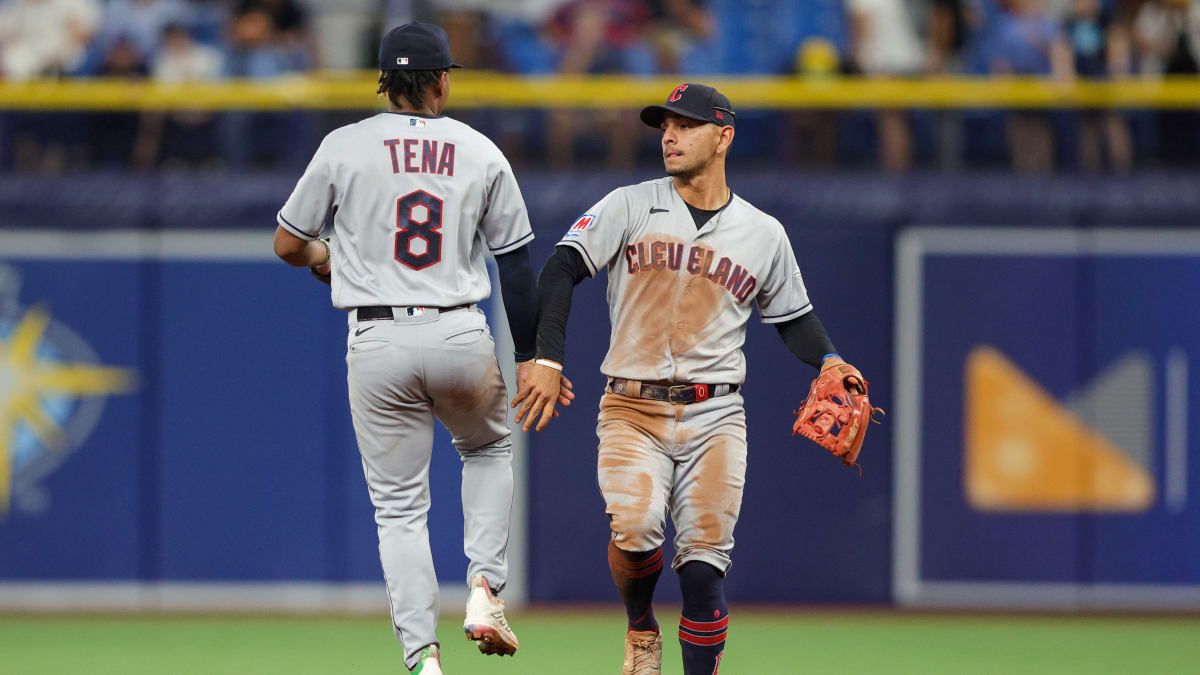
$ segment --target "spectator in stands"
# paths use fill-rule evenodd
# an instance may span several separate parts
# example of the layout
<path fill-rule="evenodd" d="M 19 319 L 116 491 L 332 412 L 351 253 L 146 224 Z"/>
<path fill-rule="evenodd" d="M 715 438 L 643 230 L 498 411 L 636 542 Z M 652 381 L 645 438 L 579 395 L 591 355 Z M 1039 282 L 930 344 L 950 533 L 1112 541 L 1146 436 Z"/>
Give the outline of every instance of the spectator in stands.
<path fill-rule="evenodd" d="M 215 159 L 213 149 L 216 144 L 215 114 L 208 111 L 181 111 L 163 115 L 156 115 L 148 119 L 147 127 L 152 139 L 150 143 L 156 150 L 156 161 L 169 167 L 205 164 Z M 152 64 L 152 73 L 155 81 L 167 85 L 176 85 L 219 79 L 223 70 L 223 58 L 219 49 L 197 42 L 184 24 L 172 23 L 164 27 L 161 47 Z"/>
<path fill-rule="evenodd" d="M 488 53 L 485 32 L 487 13 L 492 3 L 487 0 L 437 0 L 436 23 L 446 31 L 451 50 L 457 62 L 468 68 L 487 67 L 493 60 Z"/>
<path fill-rule="evenodd" d="M 107 0 L 99 37 L 100 48 L 107 53 L 118 39 L 124 39 L 130 41 L 144 59 L 149 59 L 158 47 L 164 26 L 172 22 L 186 22 L 189 18 L 189 7 L 181 0 Z"/>
<path fill-rule="evenodd" d="M 634 0 L 573 0 L 561 6 L 545 29 L 559 49 L 558 72 L 568 75 L 619 73 L 648 74 L 654 71 L 653 57 L 646 41 L 651 14 L 646 3 Z M 549 112 L 548 153 L 551 164 L 566 168 L 574 163 L 576 138 L 606 137 L 609 166 L 616 168 L 629 168 L 634 162 L 639 123 L 636 116 L 619 110 L 586 111 L 557 109 Z"/>
<path fill-rule="evenodd" d="M 9 0 L 0 6 L 0 77 L 15 80 L 25 80 L 41 76 L 70 74 L 84 62 L 87 46 L 96 32 L 100 18 L 100 7 L 97 0 Z"/>
<path fill-rule="evenodd" d="M 922 72 L 925 57 L 915 27 L 904 0 L 846 0 L 851 14 L 851 50 L 856 68 L 866 75 L 877 77 L 913 76 Z M 912 161 L 912 145 L 911 132 L 905 109 L 887 109 L 879 112 L 877 117 L 881 165 L 886 171 L 896 172 L 908 170 Z"/>
<path fill-rule="evenodd" d="M 967 25 L 969 8 L 966 0 L 931 0 L 927 36 L 927 57 L 926 70 L 932 73 L 943 73 L 956 70 L 960 56 L 966 44 Z"/>
<path fill-rule="evenodd" d="M 220 51 L 213 47 L 197 42 L 186 25 L 177 22 L 168 24 L 162 29 L 161 47 L 154 57 L 152 71 L 155 80 L 162 83 L 173 84 L 219 79 L 223 70 L 223 57 Z"/>
<path fill-rule="evenodd" d="M 712 38 L 716 30 L 715 19 L 707 9 L 694 0 L 650 0 L 646 3 L 651 12 L 651 22 L 648 35 L 650 43 L 655 52 L 657 71 L 667 73 L 679 73 L 685 70 L 683 60 L 685 55 L 694 43 Z"/>
<path fill-rule="evenodd" d="M 1052 71 L 1052 50 L 1061 45 L 1058 26 L 1046 10 L 1043 0 L 1010 0 L 1007 12 L 1000 16 L 991 70 L 997 74 L 1048 76 Z M 1021 172 L 1046 172 L 1053 169 L 1055 142 L 1048 113 L 1037 111 L 1013 111 L 1008 117 L 1008 137 L 1010 154 L 1014 169 Z"/>
<path fill-rule="evenodd" d="M 269 78 L 304 69 L 310 65 L 312 52 L 307 30 L 307 14 L 295 0 L 241 0 L 230 16 L 229 34 L 230 46 L 226 62 L 227 74 L 234 77 Z M 274 165 L 283 159 L 280 154 L 289 153 L 298 157 L 300 153 L 287 139 L 301 136 L 300 128 L 309 121 L 301 110 L 285 113 L 254 113 L 230 112 L 225 114 L 222 133 L 223 157 L 233 167 L 242 168 L 249 164 Z"/>
<path fill-rule="evenodd" d="M 973 0 L 931 0 L 926 34 L 925 71 L 934 76 L 965 71 L 969 58 L 968 51 L 973 48 L 985 15 Z M 936 148 L 940 168 L 947 170 L 957 170 L 961 164 L 963 151 L 963 116 L 959 110 L 941 110 L 934 113 L 937 137 Z"/>
<path fill-rule="evenodd" d="M 307 68 L 311 62 L 311 46 L 307 31 L 307 14 L 295 0 L 241 0 L 230 17 L 229 38 L 231 46 L 230 75 L 245 77 L 273 77 L 284 73 Z"/>
<path fill-rule="evenodd" d="M 153 147 L 149 146 L 142 114 L 136 112 L 106 111 L 90 114 L 87 118 L 90 131 L 88 136 L 92 146 L 92 161 L 100 165 L 122 168 L 129 166 L 146 168 L 152 160 Z M 118 37 L 108 48 L 104 54 L 103 61 L 97 74 L 102 77 L 118 79 L 141 80 L 148 76 L 148 68 L 138 47 L 130 37 Z"/>
<path fill-rule="evenodd" d="M 1111 77 L 1117 78 L 1129 75 L 1131 58 L 1128 35 L 1124 28 L 1114 20 L 1113 0 L 1072 0 L 1059 37 L 1060 43 L 1052 52 L 1056 58 L 1055 71 L 1069 81 L 1078 77 L 1096 79 Z M 1103 168 L 1103 149 L 1107 148 L 1110 166 L 1115 172 L 1126 173 L 1132 162 L 1132 145 L 1126 120 L 1120 112 L 1109 110 L 1084 110 L 1079 115 L 1079 163 L 1082 170 L 1095 173 Z"/>
<path fill-rule="evenodd" d="M 1133 22 L 1133 40 L 1138 52 L 1141 73 L 1151 75 L 1178 74 L 1196 74 L 1200 63 L 1200 3 L 1193 0 L 1147 0 L 1139 9 Z"/>
<path fill-rule="evenodd" d="M 1145 76 L 1155 77 L 1165 75 L 1196 75 L 1200 70 L 1200 0 L 1147 0 L 1138 11 L 1133 24 L 1133 39 L 1139 58 L 1141 71 Z M 1194 162 L 1200 149 L 1200 120 L 1194 110 L 1162 110 L 1157 113 L 1157 128 L 1160 159 L 1169 164 Z"/>
<path fill-rule="evenodd" d="M 380 0 L 339 0 L 335 2 L 325 2 L 310 0 L 306 3 L 309 10 L 309 32 L 313 37 L 316 59 L 322 68 L 337 70 L 360 69 L 372 67 L 376 64 L 381 21 Z M 409 22 L 411 18 L 396 23 L 388 24 L 389 28 Z M 452 45 L 452 52 L 459 60 L 458 51 L 454 51 Z"/>
<path fill-rule="evenodd" d="M 100 8 L 96 0 L 0 0 L 0 79 L 25 80 L 41 77 L 71 74 L 84 64 L 87 46 L 99 24 Z M 86 155 L 87 139 L 79 114 L 70 112 L 52 113 L 35 112 L 6 114 L 4 133 L 11 139 L 13 167 L 17 170 L 57 173 L 80 163 Z"/>

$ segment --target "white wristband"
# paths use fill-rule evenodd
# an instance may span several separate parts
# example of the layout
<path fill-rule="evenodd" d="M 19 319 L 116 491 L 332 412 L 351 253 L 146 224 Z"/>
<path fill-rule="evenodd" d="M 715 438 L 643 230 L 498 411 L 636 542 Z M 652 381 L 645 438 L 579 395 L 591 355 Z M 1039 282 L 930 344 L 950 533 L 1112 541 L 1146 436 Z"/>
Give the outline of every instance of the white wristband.
<path fill-rule="evenodd" d="M 563 369 L 563 365 L 558 363 L 551 360 L 538 358 L 534 360 L 535 364 L 549 367 L 561 372 Z"/>

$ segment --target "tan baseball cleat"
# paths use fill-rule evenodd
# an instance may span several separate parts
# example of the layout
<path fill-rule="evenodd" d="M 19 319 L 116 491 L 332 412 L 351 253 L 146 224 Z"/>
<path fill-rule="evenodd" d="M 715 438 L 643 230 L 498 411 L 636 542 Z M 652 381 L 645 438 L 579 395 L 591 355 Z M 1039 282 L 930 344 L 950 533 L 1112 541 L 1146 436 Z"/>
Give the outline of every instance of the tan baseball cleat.
<path fill-rule="evenodd" d="M 504 604 L 502 600 L 494 596 L 483 575 L 477 574 L 471 579 L 470 592 L 466 607 L 466 617 L 464 623 L 464 631 L 468 639 L 476 642 L 481 653 L 486 654 L 513 655 L 518 647 L 518 639 L 509 626 L 504 614 Z"/>
<path fill-rule="evenodd" d="M 623 666 L 622 675 L 657 675 L 661 674 L 662 650 L 663 646 L 661 633 L 657 631 L 627 631 L 625 643 L 625 658 Z"/>

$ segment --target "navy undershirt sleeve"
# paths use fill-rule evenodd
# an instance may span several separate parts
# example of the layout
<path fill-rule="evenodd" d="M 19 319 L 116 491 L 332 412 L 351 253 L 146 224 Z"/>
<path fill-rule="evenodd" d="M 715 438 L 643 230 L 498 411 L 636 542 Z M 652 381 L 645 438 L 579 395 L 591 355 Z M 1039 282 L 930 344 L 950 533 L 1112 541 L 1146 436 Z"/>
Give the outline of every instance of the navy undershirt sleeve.
<path fill-rule="evenodd" d="M 577 250 L 569 246 L 558 246 L 541 272 L 537 289 L 539 309 L 536 340 L 537 344 L 537 356 L 565 364 L 566 326 L 572 302 L 574 287 L 589 275 L 585 262 Z"/>
<path fill-rule="evenodd" d="M 827 334 L 822 323 L 813 310 L 801 316 L 776 325 L 781 336 L 791 353 L 804 362 L 819 369 L 826 354 L 836 353 L 836 349 Z"/>
<path fill-rule="evenodd" d="M 519 362 L 528 360 L 534 357 L 537 322 L 537 294 L 528 245 L 495 257 L 497 263 L 502 295 L 514 346 L 515 360 Z"/>

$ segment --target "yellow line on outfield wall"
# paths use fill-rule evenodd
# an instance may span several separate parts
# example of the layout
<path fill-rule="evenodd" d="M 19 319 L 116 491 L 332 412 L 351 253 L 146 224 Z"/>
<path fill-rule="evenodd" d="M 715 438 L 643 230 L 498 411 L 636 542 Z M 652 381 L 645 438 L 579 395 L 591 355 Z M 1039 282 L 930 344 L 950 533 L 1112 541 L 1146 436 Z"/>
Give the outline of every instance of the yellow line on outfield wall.
<path fill-rule="evenodd" d="M 1132 79 L 1117 81 L 1080 81 L 1070 84 L 1030 78 L 945 78 L 911 79 L 752 77 L 691 77 L 717 87 L 740 109 L 866 108 L 1071 108 L 1075 107 L 1152 108 L 1200 108 L 1200 78 Z M 0 110 L 123 110 L 236 109 L 259 110 L 313 109 L 371 109 L 383 106 L 375 91 L 375 72 L 317 74 L 264 80 L 230 80 L 182 85 L 166 85 L 102 79 L 82 79 L 23 83 L 0 82 Z M 662 100 L 683 78 L 634 78 L 622 76 L 562 76 L 524 77 L 476 71 L 453 74 L 451 84 L 453 108 L 628 108 Z"/>

